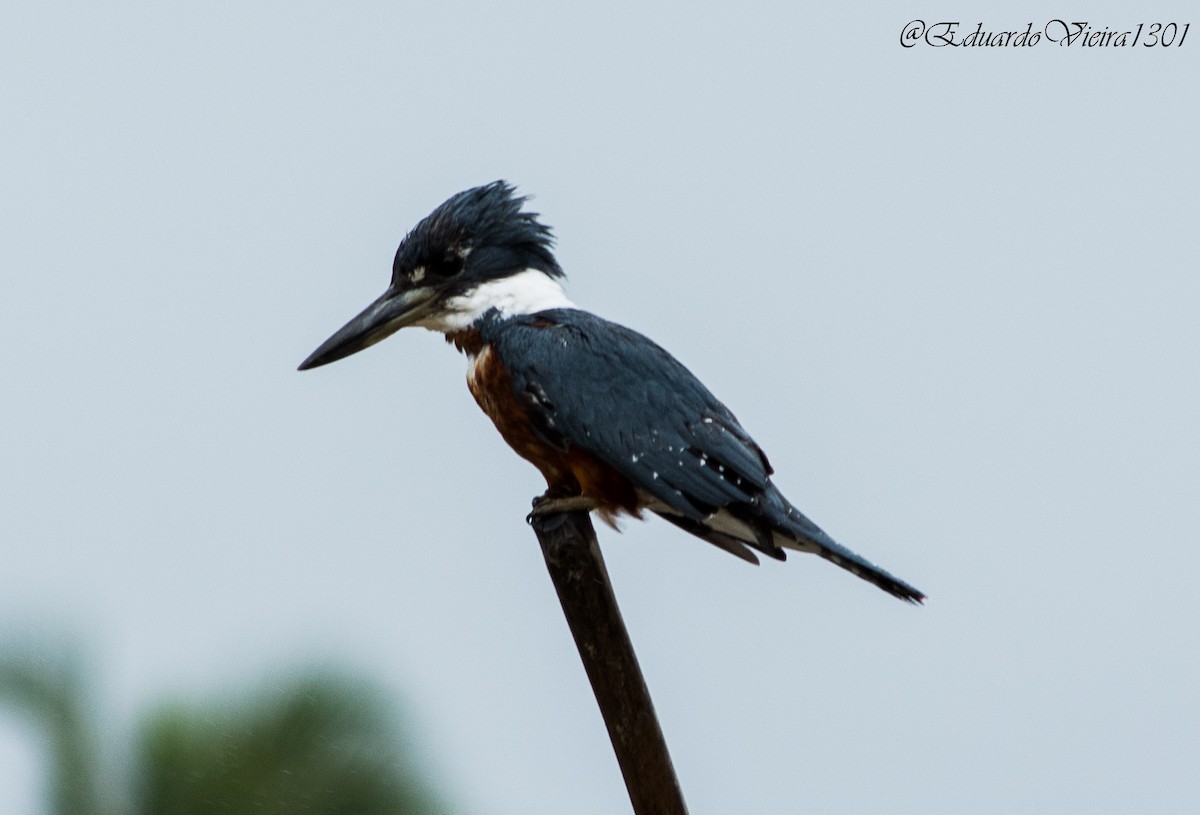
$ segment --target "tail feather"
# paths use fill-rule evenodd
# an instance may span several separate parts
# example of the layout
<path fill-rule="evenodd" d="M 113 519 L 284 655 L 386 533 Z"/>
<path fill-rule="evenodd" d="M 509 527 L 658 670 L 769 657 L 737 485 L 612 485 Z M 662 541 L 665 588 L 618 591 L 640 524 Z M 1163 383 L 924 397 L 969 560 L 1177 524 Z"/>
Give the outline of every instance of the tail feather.
<path fill-rule="evenodd" d="M 925 594 L 862 557 L 831 540 L 827 543 L 815 543 L 808 541 L 795 542 L 784 539 L 780 542 L 784 547 L 812 551 L 815 545 L 815 554 L 842 568 L 898 598 L 914 604 L 922 604 L 926 598 Z"/>
<path fill-rule="evenodd" d="M 757 502 L 721 507 L 699 520 L 681 515 L 678 510 L 659 501 L 647 500 L 646 507 L 674 525 L 750 563 L 758 564 L 756 551 L 778 560 L 786 560 L 786 550 L 814 553 L 896 597 L 911 603 L 920 604 L 926 599 L 923 593 L 835 541 L 815 524 L 787 502 L 771 483 L 760 495 Z"/>
<path fill-rule="evenodd" d="M 786 548 L 812 552 L 874 585 L 898 598 L 914 604 L 921 604 L 927 598 L 925 594 L 838 543 L 784 499 L 781 493 L 771 485 L 763 495 L 764 514 L 776 528 L 775 543 Z"/>

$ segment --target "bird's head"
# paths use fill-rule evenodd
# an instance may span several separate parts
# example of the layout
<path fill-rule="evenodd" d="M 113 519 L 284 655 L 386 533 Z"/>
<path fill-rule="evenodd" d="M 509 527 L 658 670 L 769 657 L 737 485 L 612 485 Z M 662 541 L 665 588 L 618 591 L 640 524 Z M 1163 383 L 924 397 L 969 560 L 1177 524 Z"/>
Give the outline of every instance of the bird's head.
<path fill-rule="evenodd" d="M 404 327 L 415 325 L 446 333 L 465 330 L 491 311 L 506 316 L 572 306 L 559 284 L 563 274 L 551 250 L 553 240 L 550 229 L 537 220 L 537 214 L 521 211 L 524 201 L 507 182 L 498 181 L 453 195 L 407 233 L 396 252 L 390 286 L 379 298 L 334 334 L 299 366 L 304 370 L 336 361 L 374 344 Z"/>

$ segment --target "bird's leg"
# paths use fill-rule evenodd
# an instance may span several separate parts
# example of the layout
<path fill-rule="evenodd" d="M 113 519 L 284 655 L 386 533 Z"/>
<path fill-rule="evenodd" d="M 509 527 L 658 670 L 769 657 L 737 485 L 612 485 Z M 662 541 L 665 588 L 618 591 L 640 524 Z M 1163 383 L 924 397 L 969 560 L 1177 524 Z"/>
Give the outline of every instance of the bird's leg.
<path fill-rule="evenodd" d="M 580 512 L 589 512 L 597 508 L 598 504 L 594 499 L 581 495 L 567 496 L 555 495 L 548 491 L 544 494 L 533 498 L 533 508 L 526 521 L 530 521 L 535 517 L 542 517 L 559 513 Z"/>

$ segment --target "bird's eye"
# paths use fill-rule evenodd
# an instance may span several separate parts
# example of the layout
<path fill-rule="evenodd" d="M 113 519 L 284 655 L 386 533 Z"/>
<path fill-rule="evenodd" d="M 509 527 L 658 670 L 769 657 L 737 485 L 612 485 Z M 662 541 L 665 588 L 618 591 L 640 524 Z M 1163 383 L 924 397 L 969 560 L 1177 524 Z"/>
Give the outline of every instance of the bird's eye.
<path fill-rule="evenodd" d="M 430 274 L 435 277 L 445 279 L 453 276 L 457 274 L 462 270 L 463 264 L 463 260 L 457 253 L 451 252 L 447 252 L 440 258 L 428 264 Z"/>

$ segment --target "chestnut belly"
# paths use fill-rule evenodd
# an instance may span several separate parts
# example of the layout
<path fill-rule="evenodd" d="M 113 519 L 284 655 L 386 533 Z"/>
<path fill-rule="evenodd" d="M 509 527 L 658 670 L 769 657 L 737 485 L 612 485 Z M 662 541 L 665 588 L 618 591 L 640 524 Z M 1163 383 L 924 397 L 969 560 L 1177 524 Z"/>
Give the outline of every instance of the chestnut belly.
<path fill-rule="evenodd" d="M 548 493 L 556 497 L 583 496 L 595 501 L 602 516 L 609 521 L 621 511 L 639 516 L 642 504 L 632 483 L 614 468 L 592 453 L 578 448 L 568 439 L 561 445 L 551 444 L 537 431 L 531 411 L 538 409 L 522 401 L 514 391 L 512 377 L 491 345 L 485 345 L 469 358 L 468 386 L 475 400 L 513 450 L 536 466 L 547 481 Z"/>

